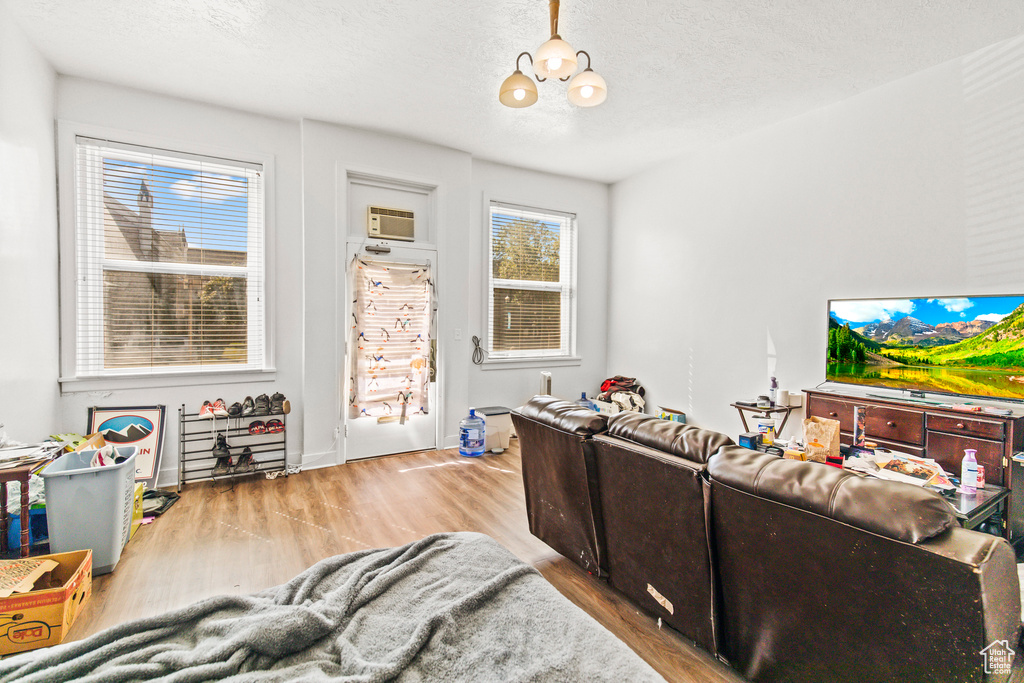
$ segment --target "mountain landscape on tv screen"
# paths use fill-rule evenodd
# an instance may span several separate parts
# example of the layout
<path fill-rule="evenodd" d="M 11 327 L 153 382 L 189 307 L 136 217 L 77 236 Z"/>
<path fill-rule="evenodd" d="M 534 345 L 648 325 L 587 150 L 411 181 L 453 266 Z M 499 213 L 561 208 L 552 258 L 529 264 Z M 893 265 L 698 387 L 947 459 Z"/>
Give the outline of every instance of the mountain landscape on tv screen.
<path fill-rule="evenodd" d="M 839 301 L 830 302 L 827 380 L 989 397 L 1024 398 L 1024 296 L 942 299 Z M 874 319 L 866 319 L 873 313 L 879 313 Z"/>

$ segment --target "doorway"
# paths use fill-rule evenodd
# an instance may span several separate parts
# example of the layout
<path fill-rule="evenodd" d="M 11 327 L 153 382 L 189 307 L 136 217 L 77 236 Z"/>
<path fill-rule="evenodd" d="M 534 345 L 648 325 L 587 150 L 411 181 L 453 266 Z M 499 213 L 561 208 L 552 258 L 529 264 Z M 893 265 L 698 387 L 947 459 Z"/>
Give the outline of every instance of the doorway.
<path fill-rule="evenodd" d="M 388 254 L 378 255 L 359 251 L 358 245 L 349 245 L 348 253 L 349 310 L 347 315 L 346 400 L 345 418 L 346 460 L 437 448 L 438 403 L 435 356 L 436 300 L 433 278 L 437 252 L 392 246 Z"/>

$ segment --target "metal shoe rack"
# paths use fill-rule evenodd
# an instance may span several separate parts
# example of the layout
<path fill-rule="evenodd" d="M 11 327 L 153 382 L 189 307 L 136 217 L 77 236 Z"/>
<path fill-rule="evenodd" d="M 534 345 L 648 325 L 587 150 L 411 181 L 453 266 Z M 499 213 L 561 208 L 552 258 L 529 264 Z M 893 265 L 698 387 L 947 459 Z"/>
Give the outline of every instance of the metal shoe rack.
<path fill-rule="evenodd" d="M 179 410 L 179 464 L 178 493 L 185 483 L 210 479 L 221 480 L 259 473 L 283 472 L 287 477 L 286 446 L 287 422 L 285 413 L 240 417 L 201 417 L 196 413 L 187 413 L 183 403 Z M 236 466 L 244 448 L 248 446 L 252 452 L 255 469 L 236 472 L 234 467 L 227 473 L 214 476 L 213 471 L 217 458 L 211 453 L 218 433 L 225 435 L 233 462 Z M 276 417 L 285 425 L 281 432 L 249 435 L 249 425 L 258 420 L 265 422 Z"/>

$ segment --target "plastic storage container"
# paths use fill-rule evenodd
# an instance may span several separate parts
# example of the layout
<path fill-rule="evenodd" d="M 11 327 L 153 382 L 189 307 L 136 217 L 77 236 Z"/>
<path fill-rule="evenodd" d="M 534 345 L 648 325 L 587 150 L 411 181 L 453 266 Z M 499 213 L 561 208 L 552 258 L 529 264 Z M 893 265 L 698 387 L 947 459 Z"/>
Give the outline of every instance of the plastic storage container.
<path fill-rule="evenodd" d="M 122 550 L 129 537 L 134 495 L 136 446 L 115 447 L 117 457 L 128 458 L 119 464 L 95 468 L 89 467 L 95 450 L 67 453 L 59 457 L 40 473 L 44 480 L 46 500 L 46 512 L 51 553 L 91 549 L 93 554 L 93 573 L 97 575 L 111 572 L 119 561 Z"/>
<path fill-rule="evenodd" d="M 486 433 L 486 424 L 484 419 L 476 415 L 475 409 L 471 409 L 469 416 L 460 420 L 460 428 L 459 451 L 462 456 L 475 457 L 481 456 L 484 452 Z"/>
<path fill-rule="evenodd" d="M 29 542 L 30 546 L 45 542 L 48 537 L 48 530 L 45 507 L 29 509 Z M 8 548 L 19 548 L 21 544 L 20 532 L 21 531 L 20 513 L 8 513 L 8 534 L 7 538 Z"/>
<path fill-rule="evenodd" d="M 475 409 L 477 413 L 484 415 L 486 425 L 485 432 L 485 441 L 484 448 L 496 454 L 501 453 L 508 448 L 513 429 L 513 425 L 509 408 L 502 406 L 490 406 Z"/>

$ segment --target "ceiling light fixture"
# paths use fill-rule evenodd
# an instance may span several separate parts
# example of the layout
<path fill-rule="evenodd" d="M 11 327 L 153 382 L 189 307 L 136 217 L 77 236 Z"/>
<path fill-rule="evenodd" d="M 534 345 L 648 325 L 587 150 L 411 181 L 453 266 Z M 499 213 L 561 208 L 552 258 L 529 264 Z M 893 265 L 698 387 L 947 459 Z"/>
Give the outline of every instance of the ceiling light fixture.
<path fill-rule="evenodd" d="M 504 80 L 499 90 L 499 101 L 504 105 L 515 108 L 529 107 L 538 100 L 537 88 L 533 81 L 520 70 L 520 61 L 525 56 L 529 58 L 537 81 L 541 83 L 552 77 L 565 82 L 571 78 L 567 98 L 572 104 L 583 107 L 597 106 L 607 98 L 607 86 L 604 79 L 592 70 L 590 55 L 584 51 L 575 51 L 558 33 L 559 0 L 549 0 L 551 38 L 537 49 L 535 57 L 524 51 L 518 56 L 514 73 Z M 587 56 L 587 68 L 573 77 L 577 69 L 579 55 Z"/>

